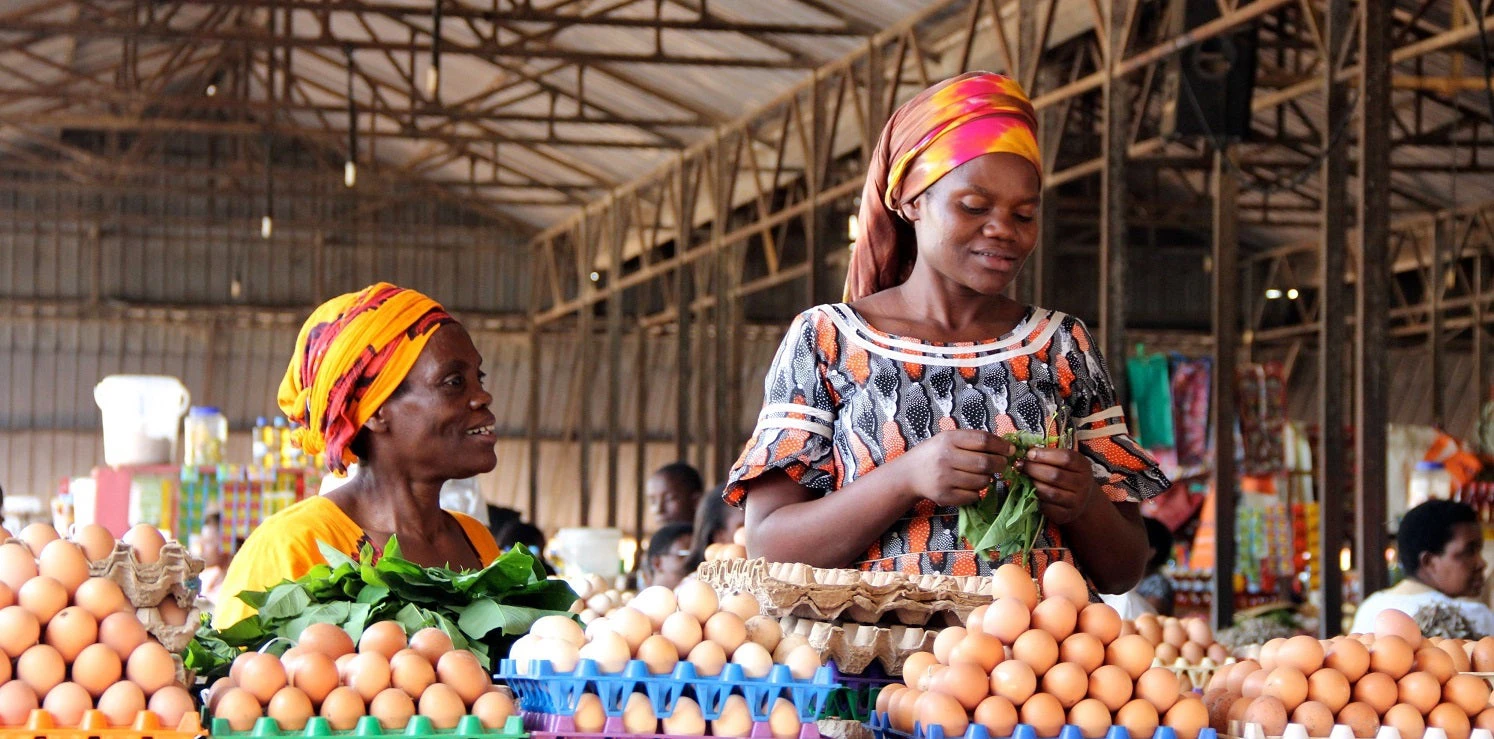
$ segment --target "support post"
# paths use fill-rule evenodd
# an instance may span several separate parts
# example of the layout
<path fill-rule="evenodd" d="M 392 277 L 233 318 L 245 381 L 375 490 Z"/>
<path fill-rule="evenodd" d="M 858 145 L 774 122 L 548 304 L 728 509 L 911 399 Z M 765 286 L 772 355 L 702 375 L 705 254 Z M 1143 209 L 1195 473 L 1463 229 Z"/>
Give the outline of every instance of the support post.
<path fill-rule="evenodd" d="M 1455 215 L 1449 213 L 1445 218 L 1439 216 L 1434 220 L 1431 262 L 1428 283 L 1429 295 L 1429 328 L 1427 337 L 1431 376 L 1432 409 L 1433 425 L 1438 428 L 1445 428 L 1447 419 L 1443 384 L 1444 374 L 1444 349 L 1443 334 L 1444 312 L 1443 300 L 1444 286 L 1444 262 L 1454 227 Z"/>
<path fill-rule="evenodd" d="M 1101 344 L 1102 352 L 1113 369 L 1112 378 L 1118 402 L 1124 405 L 1126 396 L 1125 350 L 1127 238 L 1126 152 L 1129 135 L 1129 108 L 1131 101 L 1125 80 L 1117 74 L 1120 61 L 1124 55 L 1125 24 L 1130 0 L 1109 0 L 1106 20 L 1109 51 L 1102 94 L 1104 123 L 1102 148 L 1105 152 L 1101 177 L 1100 283 L 1099 287 Z"/>
<path fill-rule="evenodd" d="M 1038 244 L 1018 278 L 1016 297 L 1018 301 L 1028 305 L 1040 305 L 1044 297 L 1044 283 L 1053 254 L 1053 241 L 1056 229 L 1056 204 L 1049 202 L 1040 204 L 1038 213 L 1039 229 Z M 1032 80 L 1032 89 L 1027 90 L 1029 97 L 1037 95 L 1042 82 L 1038 81 L 1043 49 L 1039 48 L 1038 28 L 1039 0 L 1019 0 L 1017 6 L 1017 68 L 1009 71 L 1022 85 Z M 1053 105 L 1038 112 L 1038 139 L 1040 151 L 1047 143 L 1047 135 L 1054 124 Z"/>
<path fill-rule="evenodd" d="M 622 363 L 622 328 L 624 291 L 620 289 L 608 290 L 606 325 L 607 344 L 606 431 L 606 482 L 607 488 L 606 527 L 618 527 L 619 485 L 619 466 L 620 458 L 619 439 Z M 611 221 L 607 242 L 608 252 L 608 277 L 609 282 L 621 275 L 622 243 L 626 233 L 625 208 L 617 206 L 608 209 Z"/>
<path fill-rule="evenodd" d="M 1213 204 L 1213 297 L 1214 365 L 1211 384 L 1211 400 L 1214 455 L 1213 476 L 1216 554 L 1212 616 L 1216 629 L 1232 626 L 1234 612 L 1234 588 L 1236 493 L 1234 448 L 1236 355 L 1239 341 L 1238 242 L 1236 207 L 1238 182 L 1226 159 L 1231 153 L 1226 149 L 1216 151 L 1212 176 Z"/>
<path fill-rule="evenodd" d="M 527 432 L 528 458 L 529 470 L 527 512 L 531 523 L 537 526 L 541 525 L 539 515 L 541 452 L 540 429 L 542 386 L 541 364 L 542 353 L 540 326 L 531 318 L 528 339 L 528 392 L 527 404 L 529 421 Z M 539 296 L 539 286 L 534 286 L 534 295 Z"/>
<path fill-rule="evenodd" d="M 650 472 L 647 467 L 647 460 L 649 383 L 641 380 L 650 372 L 647 329 L 640 322 L 636 328 L 637 341 L 634 376 L 639 379 L 634 382 L 636 398 L 635 429 L 635 501 L 633 525 L 633 534 L 639 544 L 640 552 L 645 545 L 645 530 L 647 499 L 645 494 L 647 477 Z M 640 300 L 640 304 L 647 305 L 647 300 Z M 641 557 L 634 558 L 641 562 Z M 632 565 L 636 567 L 636 561 Z"/>
<path fill-rule="evenodd" d="M 1345 255 L 1347 248 L 1347 191 L 1348 169 L 1347 142 L 1335 135 L 1352 113 L 1348 106 L 1346 86 L 1327 83 L 1321 129 L 1325 152 L 1322 167 L 1323 188 L 1321 209 L 1318 353 L 1319 442 L 1316 485 L 1320 509 L 1319 525 L 1322 613 L 1319 630 L 1322 639 L 1342 633 L 1343 576 L 1336 554 L 1345 541 L 1344 498 L 1347 465 L 1343 382 L 1345 358 L 1339 348 L 1346 345 L 1349 339 L 1345 317 Z M 1353 27 L 1350 0 L 1328 0 L 1325 24 L 1331 58 L 1321 72 L 1331 80 L 1345 61 L 1343 53 Z"/>
<path fill-rule="evenodd" d="M 690 342 L 693 294 L 692 265 L 680 260 L 675 267 L 674 279 L 676 310 L 676 399 L 675 458 L 679 461 L 687 460 L 692 436 L 691 346 Z M 691 238 L 691 220 L 694 207 L 689 174 L 683 159 L 676 171 L 677 188 L 675 208 L 676 218 L 675 255 L 684 255 Z"/>
<path fill-rule="evenodd" d="M 1388 322 L 1387 292 L 1389 277 L 1388 251 L 1390 206 L 1389 185 L 1391 101 L 1390 74 L 1391 14 L 1378 4 L 1361 11 L 1359 74 L 1359 174 L 1358 181 L 1359 262 L 1358 285 L 1355 296 L 1357 377 L 1356 382 L 1356 520 L 1362 588 L 1367 594 L 1388 586 L 1387 563 L 1383 555 L 1387 544 L 1386 433 L 1388 390 L 1386 367 Z"/>
<path fill-rule="evenodd" d="M 589 407 L 593 398 L 592 383 L 594 377 L 593 364 L 590 360 L 593 326 L 593 306 L 587 302 L 578 312 L 576 327 L 577 346 L 576 357 L 577 364 L 580 412 L 576 414 L 579 489 L 578 500 L 579 513 L 578 525 L 585 528 L 591 525 L 592 482 L 590 452 L 591 436 Z M 583 219 L 573 232 L 577 262 L 578 296 L 585 298 L 594 288 L 589 278 L 591 263 L 584 255 L 589 254 L 588 241 L 591 235 L 591 221 Z"/>

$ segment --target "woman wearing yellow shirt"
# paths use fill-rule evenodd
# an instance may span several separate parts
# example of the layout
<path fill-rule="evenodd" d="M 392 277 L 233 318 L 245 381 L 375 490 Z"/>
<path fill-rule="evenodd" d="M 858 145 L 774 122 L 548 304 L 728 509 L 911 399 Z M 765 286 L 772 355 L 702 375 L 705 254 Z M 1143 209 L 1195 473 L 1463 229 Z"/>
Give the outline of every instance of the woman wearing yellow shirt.
<path fill-rule="evenodd" d="M 366 543 L 379 552 L 396 535 L 403 557 L 421 565 L 468 569 L 484 567 L 500 553 L 488 529 L 472 518 L 439 508 L 439 494 L 444 482 L 494 470 L 496 461 L 492 396 L 484 390 L 481 358 L 466 330 L 433 300 L 417 292 L 382 283 L 332 299 L 318 308 L 304 324 L 278 395 L 279 406 L 296 427 L 292 438 L 309 456 L 324 452 L 330 472 L 344 475 L 350 463 L 359 462 L 352 480 L 327 495 L 306 499 L 265 520 L 250 536 L 226 572 L 213 623 L 222 629 L 254 613 L 236 594 L 245 590 L 265 590 L 286 579 L 296 579 L 322 561 L 318 541 L 353 555 Z"/>

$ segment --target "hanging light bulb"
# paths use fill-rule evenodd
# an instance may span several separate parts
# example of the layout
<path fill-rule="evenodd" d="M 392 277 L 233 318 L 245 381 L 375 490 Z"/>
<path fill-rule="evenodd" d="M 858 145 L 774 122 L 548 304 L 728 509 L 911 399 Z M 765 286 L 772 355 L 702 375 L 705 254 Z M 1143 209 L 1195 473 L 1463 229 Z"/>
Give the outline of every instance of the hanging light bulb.
<path fill-rule="evenodd" d="M 230 284 L 230 294 L 232 298 L 237 299 L 241 297 L 242 293 L 242 281 L 240 275 L 236 272 L 233 277 Z"/>
<path fill-rule="evenodd" d="M 440 78 L 439 70 L 440 64 L 441 29 L 442 21 L 440 0 L 433 3 L 432 18 L 432 34 L 431 65 L 426 69 L 425 90 L 428 97 L 435 98 L 439 92 Z"/>
<path fill-rule="evenodd" d="M 273 236 L 273 215 L 274 205 L 272 167 L 273 141 L 269 134 L 265 134 L 263 141 L 265 156 L 264 168 L 265 186 L 265 210 L 261 220 L 260 231 L 262 238 L 268 240 Z"/>
<path fill-rule="evenodd" d="M 344 173 L 344 183 L 347 188 L 352 188 L 356 186 L 357 174 L 357 170 L 356 163 L 351 159 L 345 162 Z"/>
<path fill-rule="evenodd" d="M 1352 567 L 1352 548 L 1346 545 L 1341 548 L 1339 555 L 1339 566 L 1341 571 L 1348 572 Z"/>
<path fill-rule="evenodd" d="M 271 215 L 267 214 L 262 216 L 260 230 L 262 238 L 267 240 L 271 238 L 273 234 L 273 219 Z"/>
<path fill-rule="evenodd" d="M 425 88 L 428 97 L 435 97 L 439 90 L 440 81 L 438 67 L 434 64 L 426 69 Z"/>
<path fill-rule="evenodd" d="M 345 48 L 347 76 L 346 85 L 346 96 L 348 103 L 348 132 L 349 136 L 348 155 L 344 169 L 344 183 L 347 188 L 355 188 L 357 177 L 357 170 L 356 163 L 358 151 L 357 131 L 358 127 L 357 109 L 354 94 L 353 82 L 354 78 L 354 60 L 351 46 Z"/>
<path fill-rule="evenodd" d="M 218 90 L 217 85 L 211 83 L 206 87 L 205 94 L 206 96 L 211 97 L 215 96 Z"/>

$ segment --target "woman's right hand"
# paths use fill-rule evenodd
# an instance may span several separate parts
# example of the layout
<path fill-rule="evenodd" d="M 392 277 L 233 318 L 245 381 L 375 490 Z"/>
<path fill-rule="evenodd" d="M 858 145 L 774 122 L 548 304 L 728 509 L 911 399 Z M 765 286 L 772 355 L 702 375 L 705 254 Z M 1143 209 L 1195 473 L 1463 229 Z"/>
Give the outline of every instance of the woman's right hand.
<path fill-rule="evenodd" d="M 902 474 L 903 488 L 918 498 L 928 499 L 941 506 L 961 506 L 974 503 L 991 482 L 993 477 L 1006 469 L 1011 455 L 1016 451 L 1013 445 L 998 435 L 974 429 L 952 429 L 939 432 L 887 464 L 886 470 L 896 469 Z"/>

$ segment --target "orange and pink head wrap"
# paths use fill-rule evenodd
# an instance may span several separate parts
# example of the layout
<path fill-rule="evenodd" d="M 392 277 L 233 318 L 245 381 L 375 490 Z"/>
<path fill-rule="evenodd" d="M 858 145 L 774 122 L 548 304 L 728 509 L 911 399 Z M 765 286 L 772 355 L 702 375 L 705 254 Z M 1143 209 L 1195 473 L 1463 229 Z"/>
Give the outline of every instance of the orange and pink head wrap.
<path fill-rule="evenodd" d="M 894 112 L 883 130 L 870 161 L 860 207 L 860 232 L 852 250 L 845 291 L 847 300 L 854 300 L 904 282 L 917 254 L 912 229 L 900 220 L 898 208 L 917 197 L 937 180 L 968 161 L 990 153 L 1010 153 L 1026 158 L 1042 175 L 1042 162 L 1036 138 L 1037 123 L 1034 108 L 1019 84 L 1007 76 L 985 72 L 970 72 L 944 81 L 925 90 Z"/>

